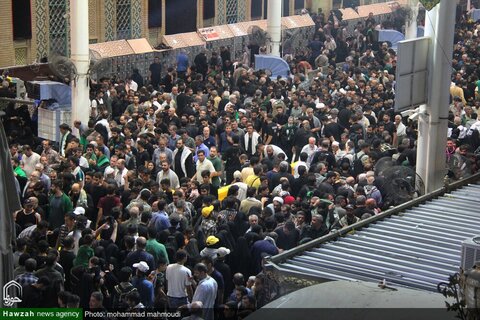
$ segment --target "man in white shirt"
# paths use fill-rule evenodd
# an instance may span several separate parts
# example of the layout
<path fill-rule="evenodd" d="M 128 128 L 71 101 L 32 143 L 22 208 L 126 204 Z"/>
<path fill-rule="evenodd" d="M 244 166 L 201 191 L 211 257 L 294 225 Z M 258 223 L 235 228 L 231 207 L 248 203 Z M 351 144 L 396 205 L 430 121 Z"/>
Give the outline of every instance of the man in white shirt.
<path fill-rule="evenodd" d="M 118 156 L 114 155 L 112 155 L 110 159 L 110 164 L 109 166 L 105 168 L 104 175 L 105 179 L 107 175 L 106 173 L 107 169 L 114 174 L 114 177 L 117 174 L 118 170 L 117 171 L 117 166 Z M 110 170 L 111 168 L 113 171 L 113 172 Z"/>
<path fill-rule="evenodd" d="M 187 252 L 184 250 L 178 250 L 175 256 L 176 263 L 168 265 L 165 274 L 167 282 L 167 295 L 168 299 L 169 307 L 176 310 L 180 306 L 188 304 L 188 299 L 193 296 L 192 283 L 191 281 L 193 278 L 190 270 L 184 266 L 187 260 Z"/>
<path fill-rule="evenodd" d="M 294 178 L 298 178 L 299 176 L 298 170 L 299 166 L 305 166 L 308 172 L 310 166 L 309 165 L 307 162 L 308 158 L 308 154 L 305 152 L 301 152 L 300 155 L 300 160 L 295 163 L 293 168 L 294 174 L 293 173 Z"/>
<path fill-rule="evenodd" d="M 401 144 L 402 140 L 407 136 L 406 130 L 406 126 L 402 123 L 402 119 L 401 115 L 396 115 L 394 119 L 395 124 L 396 128 L 397 140 L 397 145 Z"/>
<path fill-rule="evenodd" d="M 126 85 L 125 87 L 127 94 L 129 90 L 133 90 L 135 93 L 138 89 L 138 85 L 134 80 L 130 79 L 128 79 L 126 83 Z"/>
<path fill-rule="evenodd" d="M 114 178 L 117 183 L 118 186 L 124 186 L 125 182 L 125 176 L 127 175 L 128 171 L 128 170 L 125 166 L 125 160 L 123 159 L 118 159 L 117 164 L 117 170 Z"/>
<path fill-rule="evenodd" d="M 23 165 L 23 169 L 25 172 L 27 177 L 29 177 L 34 170 L 35 172 L 35 165 L 39 163 L 40 163 L 40 155 L 32 151 L 32 149 L 29 145 L 25 145 L 24 148 L 24 154 L 22 158 L 21 163 Z"/>
<path fill-rule="evenodd" d="M 202 175 L 201 175 L 204 170 L 208 170 L 211 174 L 215 172 L 216 172 L 215 168 L 210 160 L 206 159 L 205 155 L 205 151 L 201 150 L 200 149 L 197 153 L 197 155 L 198 159 L 196 165 L 196 173 L 192 179 L 192 180 L 196 180 L 200 182 L 202 181 Z"/>
<path fill-rule="evenodd" d="M 202 263 L 197 263 L 194 268 L 194 277 L 198 280 L 198 284 L 193 297 L 191 301 L 199 301 L 203 303 L 204 313 L 204 320 L 214 320 L 214 309 L 213 309 L 216 299 L 218 286 L 217 282 L 213 278 L 208 275 L 208 269 L 206 265 Z"/>
<path fill-rule="evenodd" d="M 235 171 L 233 175 L 234 181 L 232 184 L 238 186 L 239 189 L 237 195 L 237 199 L 241 201 L 245 199 L 246 199 L 247 189 L 248 187 L 246 183 L 242 182 L 242 176 L 241 172 L 237 170 L 238 171 Z"/>
<path fill-rule="evenodd" d="M 170 168 L 169 162 L 165 160 L 161 162 L 161 166 L 162 170 L 158 172 L 156 182 L 160 185 L 161 181 L 164 179 L 169 179 L 170 183 L 170 186 L 176 189 L 180 188 L 179 180 L 177 174 L 172 170 Z"/>
<path fill-rule="evenodd" d="M 316 138 L 312 137 L 310 137 L 308 141 L 308 144 L 303 147 L 301 151 L 301 153 L 303 152 L 307 153 L 308 156 L 307 163 L 310 164 L 313 158 L 313 156 L 319 149 L 317 145 L 316 144 Z"/>

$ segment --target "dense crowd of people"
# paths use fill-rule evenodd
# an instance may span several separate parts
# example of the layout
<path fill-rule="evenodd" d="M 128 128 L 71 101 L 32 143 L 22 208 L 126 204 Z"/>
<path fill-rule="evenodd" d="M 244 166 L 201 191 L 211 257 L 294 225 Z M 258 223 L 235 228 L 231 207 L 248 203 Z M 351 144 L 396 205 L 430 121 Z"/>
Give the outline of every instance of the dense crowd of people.
<path fill-rule="evenodd" d="M 10 105 L 4 120 L 17 187 L 24 208 L 14 214 L 17 239 L 15 245 L 15 280 L 24 286 L 21 307 L 79 307 L 95 309 L 141 310 L 145 308 L 186 311 L 192 315 L 188 319 L 241 319 L 278 296 L 278 287 L 263 272 L 265 257 L 274 255 L 358 222 L 413 197 L 420 192 L 407 178 L 394 188 L 395 181 L 376 170 L 381 159 L 387 158 L 389 165 L 414 170 L 416 158 L 416 123 L 394 112 L 396 53 L 386 43 L 376 44 L 371 34 L 378 24 L 372 15 L 356 26 L 352 35 L 336 14 L 328 16 L 313 15 L 316 30 L 307 48 L 300 48 L 284 56 L 291 66 L 292 78 L 271 80 L 265 71 L 254 71 L 248 53 L 239 61 L 233 61 L 229 48 L 221 48 L 220 52 L 200 53 L 191 62 L 186 52 L 179 53 L 176 65 L 163 72 L 158 58 L 151 64 L 149 75 L 144 78 L 137 70 L 126 80 L 105 78 L 93 84 L 89 123 L 74 122 L 76 135 L 67 123 L 60 125 L 61 137 L 57 142 L 35 138 L 29 114 Z M 480 122 L 477 118 L 480 69 L 480 26 L 462 17 L 456 27 L 446 165 L 453 180 L 476 172 Z M 263 49 L 250 45 L 251 53 Z"/>

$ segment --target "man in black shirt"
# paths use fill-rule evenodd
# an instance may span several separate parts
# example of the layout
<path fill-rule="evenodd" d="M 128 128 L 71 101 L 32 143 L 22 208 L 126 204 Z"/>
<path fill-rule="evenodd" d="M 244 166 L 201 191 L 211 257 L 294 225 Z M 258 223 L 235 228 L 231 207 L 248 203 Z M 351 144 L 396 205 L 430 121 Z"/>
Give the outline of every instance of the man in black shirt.
<path fill-rule="evenodd" d="M 155 57 L 153 63 L 149 66 L 150 78 L 150 82 L 152 86 L 153 86 L 155 90 L 158 90 L 161 79 L 161 74 L 162 66 L 161 66 L 159 57 Z"/>
<path fill-rule="evenodd" d="M 294 221 L 287 221 L 283 226 L 278 228 L 274 231 L 278 236 L 276 243 L 278 248 L 285 250 L 288 250 L 295 247 L 298 243 L 300 237 L 299 232 L 295 227 Z"/>
<path fill-rule="evenodd" d="M 22 297 L 22 301 L 18 305 L 18 307 L 23 308 L 37 308 L 44 307 L 44 292 L 50 285 L 50 281 L 48 277 L 44 276 L 45 277 L 40 277 L 36 283 L 30 285 L 23 288 Z"/>
<path fill-rule="evenodd" d="M 309 238 L 312 240 L 323 236 L 327 234 L 328 230 L 326 226 L 323 222 L 324 222 L 324 220 L 322 216 L 318 214 L 313 214 L 311 224 L 304 227 L 304 231 L 302 233 L 302 237 L 305 238 Z"/>

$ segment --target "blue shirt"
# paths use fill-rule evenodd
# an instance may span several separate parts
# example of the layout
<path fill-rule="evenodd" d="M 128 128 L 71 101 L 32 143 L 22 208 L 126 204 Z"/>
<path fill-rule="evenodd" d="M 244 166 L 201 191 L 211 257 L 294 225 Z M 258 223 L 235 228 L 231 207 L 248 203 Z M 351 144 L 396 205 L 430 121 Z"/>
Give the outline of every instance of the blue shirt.
<path fill-rule="evenodd" d="M 169 219 L 168 216 L 165 211 L 161 211 L 163 212 L 157 212 L 153 213 L 151 221 L 151 224 L 156 227 L 155 228 L 158 232 L 162 231 L 171 227 L 171 224 Z"/>
<path fill-rule="evenodd" d="M 213 146 L 216 146 L 216 141 L 214 137 L 210 136 L 207 138 L 209 139 L 205 139 L 203 143 L 207 148 L 209 148 Z"/>
<path fill-rule="evenodd" d="M 136 276 L 132 279 L 132 284 L 138 291 L 139 292 L 141 301 L 144 306 L 148 308 L 153 306 L 154 298 L 154 291 L 153 284 L 145 278 L 143 277 L 140 278 Z"/>
<path fill-rule="evenodd" d="M 222 132 L 220 136 L 219 147 L 219 152 L 224 153 L 232 146 L 228 141 L 227 138 L 227 134 L 226 132 Z M 228 135 L 231 137 L 233 137 L 233 132 L 232 132 Z"/>
<path fill-rule="evenodd" d="M 186 54 L 182 53 L 181 53 L 177 55 L 177 72 L 185 72 L 187 69 L 189 65 L 188 57 Z"/>
<path fill-rule="evenodd" d="M 195 150 L 194 161 L 197 162 L 198 158 L 197 153 L 200 149 L 201 150 L 205 152 L 205 157 L 208 157 L 210 153 L 209 149 L 203 142 L 201 145 L 196 147 Z"/>

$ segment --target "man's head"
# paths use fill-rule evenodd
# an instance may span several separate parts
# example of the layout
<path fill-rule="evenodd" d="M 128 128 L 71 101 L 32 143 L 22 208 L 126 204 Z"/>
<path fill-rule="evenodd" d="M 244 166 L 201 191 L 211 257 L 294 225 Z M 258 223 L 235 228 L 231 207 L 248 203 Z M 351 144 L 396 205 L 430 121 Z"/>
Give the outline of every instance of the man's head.
<path fill-rule="evenodd" d="M 210 158 L 214 158 L 218 155 L 218 151 L 216 146 L 212 146 L 211 148 L 210 146 Z"/>
<path fill-rule="evenodd" d="M 104 298 L 102 293 L 98 291 L 93 291 L 90 297 L 89 304 L 89 308 L 92 309 L 98 309 L 103 308 L 103 300 Z"/>
<path fill-rule="evenodd" d="M 188 255 L 186 251 L 181 249 L 177 251 L 175 255 L 175 259 L 176 263 L 183 264 L 187 261 Z"/>
<path fill-rule="evenodd" d="M 320 228 L 323 223 L 323 216 L 322 216 L 318 214 L 314 214 L 312 217 L 311 223 L 312 227 L 316 228 Z"/>
<path fill-rule="evenodd" d="M 197 156 L 199 161 L 202 162 L 205 160 L 205 152 L 203 150 L 199 150 L 198 152 L 197 150 Z"/>
<path fill-rule="evenodd" d="M 257 225 L 258 223 L 258 216 L 254 214 L 253 214 L 248 217 L 249 225 L 252 226 Z"/>
<path fill-rule="evenodd" d="M 203 263 L 197 263 L 194 268 L 194 275 L 196 279 L 201 280 L 205 279 L 207 276 L 208 270 L 207 266 Z"/>
<path fill-rule="evenodd" d="M 178 139 L 176 143 L 176 147 L 179 149 L 182 149 L 184 145 L 184 143 L 182 139 Z"/>

